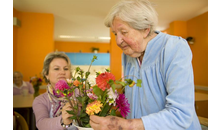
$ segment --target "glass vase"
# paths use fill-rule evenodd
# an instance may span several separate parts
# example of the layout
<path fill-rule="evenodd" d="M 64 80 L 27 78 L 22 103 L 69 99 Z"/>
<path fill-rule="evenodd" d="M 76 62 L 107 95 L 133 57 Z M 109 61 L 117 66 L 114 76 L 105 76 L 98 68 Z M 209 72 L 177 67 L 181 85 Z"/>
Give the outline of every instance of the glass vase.
<path fill-rule="evenodd" d="M 35 85 L 34 88 L 35 92 L 34 93 L 34 97 L 36 97 L 41 94 L 39 92 L 40 85 Z"/>

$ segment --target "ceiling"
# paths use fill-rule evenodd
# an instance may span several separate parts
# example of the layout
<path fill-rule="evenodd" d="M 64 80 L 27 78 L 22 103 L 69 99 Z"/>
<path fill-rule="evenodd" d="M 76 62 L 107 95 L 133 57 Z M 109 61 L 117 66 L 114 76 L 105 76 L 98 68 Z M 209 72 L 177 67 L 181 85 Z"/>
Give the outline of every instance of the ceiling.
<path fill-rule="evenodd" d="M 13 0 L 13 8 L 19 11 L 26 12 L 46 13 L 50 13 L 54 15 L 54 41 L 72 41 L 95 42 L 101 42 L 99 43 L 109 42 L 109 39 L 105 39 L 105 37 L 109 37 L 110 33 L 109 28 L 105 27 L 104 23 L 104 19 L 110 9 L 118 0 Z M 158 18 L 159 24 L 158 22 L 157 30 L 161 31 L 169 27 L 169 23 L 173 21 L 181 20 L 182 21 L 186 21 L 190 19 L 203 13 L 208 11 L 208 0 L 150 0 L 158 13 Z M 62 35 L 67 35 L 63 38 L 59 37 Z M 100 38 L 104 36 L 104 39 Z"/>

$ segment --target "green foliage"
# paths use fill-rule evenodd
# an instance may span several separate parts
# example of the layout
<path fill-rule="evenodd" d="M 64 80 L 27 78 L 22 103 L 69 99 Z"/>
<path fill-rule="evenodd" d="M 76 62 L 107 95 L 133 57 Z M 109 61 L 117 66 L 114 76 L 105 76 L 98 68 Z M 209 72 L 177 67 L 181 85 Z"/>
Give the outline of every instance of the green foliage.
<path fill-rule="evenodd" d="M 111 111 L 110 115 L 115 116 L 116 116 L 116 110 L 115 109 L 111 109 Z"/>
<path fill-rule="evenodd" d="M 142 80 L 141 79 L 137 79 L 137 83 L 136 86 L 141 87 Z"/>
<path fill-rule="evenodd" d="M 97 86 L 94 86 L 93 89 L 93 93 L 94 91 L 95 95 L 103 95 L 103 91 Z"/>
<path fill-rule="evenodd" d="M 110 111 L 111 105 L 110 107 L 108 103 L 106 103 L 103 108 L 99 115 L 100 116 L 105 117 L 108 113 L 109 109 Z"/>
<path fill-rule="evenodd" d="M 128 84 L 130 84 L 134 81 L 130 79 L 125 79 L 125 82 L 126 80 Z"/>

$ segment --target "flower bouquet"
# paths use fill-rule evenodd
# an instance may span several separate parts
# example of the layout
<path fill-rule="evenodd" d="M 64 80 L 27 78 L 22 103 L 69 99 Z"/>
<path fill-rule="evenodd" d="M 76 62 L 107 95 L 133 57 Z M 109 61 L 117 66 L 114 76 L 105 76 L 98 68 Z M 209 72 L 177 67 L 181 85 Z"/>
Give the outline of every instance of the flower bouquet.
<path fill-rule="evenodd" d="M 39 91 L 40 85 L 42 85 L 43 80 L 39 77 L 35 76 L 33 77 L 31 77 L 29 82 L 32 83 L 33 87 L 35 91 L 34 93 L 34 97 L 38 96 L 39 95 Z"/>
<path fill-rule="evenodd" d="M 76 125 L 82 127 L 86 127 L 90 128 L 89 120 L 90 120 L 89 116 L 91 115 L 106 116 L 111 115 L 116 116 L 116 111 L 118 110 L 120 112 L 121 116 L 125 118 L 130 111 L 130 106 L 127 99 L 123 93 L 119 93 L 116 88 L 116 85 L 120 85 L 122 90 L 128 85 L 132 88 L 136 83 L 136 86 L 141 87 L 141 80 L 137 79 L 137 83 L 130 79 L 125 79 L 124 81 L 120 80 L 115 80 L 115 76 L 106 69 L 106 72 L 100 73 L 96 72 L 96 83 L 89 81 L 91 80 L 89 77 L 90 73 L 89 70 L 92 64 L 98 57 L 94 56 L 87 72 L 85 72 L 78 67 L 77 67 L 74 75 L 71 79 L 63 80 L 59 80 L 56 84 L 55 89 L 58 94 L 66 98 L 69 102 L 72 108 L 72 111 L 67 111 L 68 113 L 74 115 L 70 119 L 74 120 Z M 77 73 L 79 75 L 76 77 Z"/>

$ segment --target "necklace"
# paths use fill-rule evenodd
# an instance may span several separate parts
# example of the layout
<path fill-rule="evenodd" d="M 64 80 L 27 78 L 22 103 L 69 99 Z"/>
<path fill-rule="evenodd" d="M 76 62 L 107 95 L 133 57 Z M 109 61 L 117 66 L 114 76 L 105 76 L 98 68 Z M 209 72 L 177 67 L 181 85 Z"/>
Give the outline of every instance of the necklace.
<path fill-rule="evenodd" d="M 140 53 L 142 54 L 138 57 L 139 59 L 140 63 L 142 63 L 142 60 L 145 53 L 145 51 L 144 51 Z"/>

